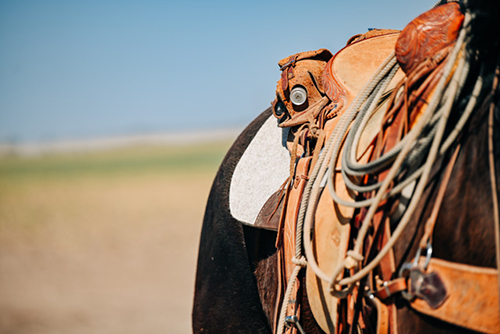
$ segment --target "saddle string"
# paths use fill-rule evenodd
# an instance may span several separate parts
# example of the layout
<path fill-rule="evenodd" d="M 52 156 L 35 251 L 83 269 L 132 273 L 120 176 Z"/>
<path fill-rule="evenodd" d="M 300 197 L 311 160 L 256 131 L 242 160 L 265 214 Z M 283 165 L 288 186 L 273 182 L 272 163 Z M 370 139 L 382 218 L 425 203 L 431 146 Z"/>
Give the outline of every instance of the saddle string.
<path fill-rule="evenodd" d="M 495 233 L 496 258 L 497 266 L 497 271 L 500 271 L 500 217 L 498 199 L 497 185 L 495 165 L 494 146 L 494 114 L 495 106 L 494 101 L 491 101 L 489 113 L 488 128 L 488 138 L 489 160 L 490 177 L 493 206 L 493 214 Z M 500 72 L 499 66 L 497 67 L 494 80 L 491 94 L 493 95 L 497 89 Z M 500 301 L 500 276 L 499 274 L 498 283 L 499 299 Z"/>
<path fill-rule="evenodd" d="M 290 164 L 290 169 L 289 174 L 290 176 L 294 175 L 295 165 L 297 158 L 297 153 L 301 134 L 303 131 L 305 127 L 306 129 L 307 124 L 302 124 L 299 128 L 295 134 L 295 135 L 292 146 Z M 291 178 L 290 181 L 292 180 Z"/>
<path fill-rule="evenodd" d="M 454 98 L 457 94 L 459 90 L 459 84 L 464 76 L 458 71 L 452 71 L 459 53 L 462 49 L 466 29 L 463 28 L 452 52 L 449 60 L 445 68 L 445 73 L 441 79 L 428 107 L 421 120 L 415 125 L 413 133 L 406 136 L 417 138 L 418 133 L 417 130 L 423 130 L 423 126 L 432 116 L 431 111 L 435 110 L 440 104 L 442 95 L 440 92 L 447 91 L 447 96 L 452 95 L 452 98 L 446 99 L 445 105 L 441 108 L 445 113 L 445 117 L 441 117 L 438 132 L 435 137 L 429 153 L 429 158 L 426 168 L 422 169 L 421 181 L 426 181 L 433 162 L 436 156 L 446 123 L 446 114 L 450 112 Z M 319 278 L 330 282 L 335 292 L 335 285 L 348 285 L 356 282 L 370 272 L 381 260 L 392 247 L 409 220 L 407 213 L 411 211 L 410 207 L 415 205 L 416 200 L 411 204 L 402 220 L 389 241 L 376 258 L 361 270 L 350 277 L 344 279 L 338 280 L 336 275 L 332 278 L 320 270 L 312 255 L 311 242 L 309 234 L 311 223 L 311 216 L 315 206 L 314 196 L 312 196 L 312 203 L 308 203 L 303 207 L 309 207 L 305 220 L 304 237 L 304 244 L 307 258 L 311 268 Z M 343 273 L 344 269 L 357 267 L 358 263 L 363 256 L 359 252 L 368 227 L 375 210 L 373 204 L 360 230 L 354 250 L 349 252 L 346 258 L 336 271 L 336 273 Z M 378 202 L 380 202 L 385 191 L 397 170 L 395 166 L 399 167 L 410 149 L 412 145 L 407 145 L 398 156 L 394 165 L 381 188 L 375 197 Z M 419 182 L 420 187 L 417 187 L 416 194 L 421 193 L 425 182 Z M 443 89 L 450 79 L 452 77 L 448 90 Z M 470 19 L 466 17 L 463 27 L 467 26 Z M 332 180 L 329 176 L 328 181 L 330 186 Z M 332 141 L 339 136 L 331 136 Z M 309 189 L 305 194 L 309 198 Z M 333 173 L 332 168 L 329 168 L 329 173 Z M 331 155 L 328 160 L 334 160 Z M 316 182 L 309 182 L 308 189 L 311 184 Z M 353 103 L 352 108 L 356 105 Z M 338 151 L 337 147 L 334 151 Z"/>

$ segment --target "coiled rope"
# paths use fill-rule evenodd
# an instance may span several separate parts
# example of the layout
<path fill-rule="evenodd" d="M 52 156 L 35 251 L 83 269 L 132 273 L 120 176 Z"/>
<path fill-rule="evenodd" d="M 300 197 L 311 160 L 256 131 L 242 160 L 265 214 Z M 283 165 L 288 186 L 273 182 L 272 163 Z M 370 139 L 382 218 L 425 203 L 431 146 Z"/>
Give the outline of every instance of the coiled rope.
<path fill-rule="evenodd" d="M 385 90 L 399 68 L 394 53 L 389 56 L 374 74 L 346 111 L 340 118 L 316 163 L 304 191 L 297 222 L 295 256 L 292 260 L 295 266 L 288 283 L 280 314 L 277 333 L 281 334 L 284 330 L 286 313 L 292 290 L 300 270 L 308 265 L 320 279 L 329 282 L 331 294 L 340 298 L 347 296 L 356 283 L 372 271 L 395 244 L 407 225 L 427 182 L 432 167 L 437 157 L 444 154 L 452 145 L 472 113 L 482 86 L 482 78 L 477 79 L 470 99 L 455 127 L 444 141 L 442 140 L 449 115 L 469 73 L 469 65 L 465 59 L 464 44 L 470 21 L 470 14 L 466 13 L 462 29 L 455 45 L 449 56 L 441 78 L 425 112 L 417 123 L 395 147 L 370 165 L 360 166 L 356 163 L 355 154 L 362 132 Z M 328 275 L 320 269 L 313 255 L 311 239 L 312 224 L 324 178 L 328 179 L 328 187 L 332 197 L 338 204 L 357 208 L 370 206 L 358 234 L 353 251 L 349 250 L 346 257 L 334 271 L 333 275 Z M 350 277 L 340 278 L 345 269 L 357 270 L 364 258 L 360 251 L 372 219 L 378 206 L 382 200 L 399 193 L 410 184 L 420 178 L 406 211 L 390 239 L 374 259 Z M 342 173 L 347 187 L 358 192 L 377 191 L 376 196 L 368 200 L 355 202 L 341 199 L 334 189 L 334 173 L 340 150 L 345 139 L 348 144 L 342 159 Z M 361 167 L 362 175 L 382 169 L 392 163 L 393 164 L 384 180 L 374 185 L 361 187 L 351 182 L 347 174 L 354 175 L 361 172 L 355 168 Z M 387 189 L 398 174 L 402 165 L 421 158 L 422 153 L 428 151 L 426 163 L 388 192 Z M 354 130 L 350 134 L 348 130 L 351 125 Z M 419 137 L 426 132 L 427 136 Z"/>
<path fill-rule="evenodd" d="M 335 191 L 333 175 L 341 146 L 347 133 L 348 128 L 358 113 L 368 116 L 375 107 L 366 105 L 360 110 L 361 106 L 370 99 L 370 94 L 382 94 L 381 90 L 376 90 L 376 86 L 383 87 L 386 83 L 387 74 L 391 71 L 390 65 L 395 55 L 390 56 L 374 75 L 373 81 L 369 82 L 359 97 L 344 114 L 327 143 L 325 151 L 314 169 L 304 193 L 299 215 L 298 225 L 304 224 L 303 233 L 305 254 L 310 268 L 322 280 L 329 282 L 332 293 L 338 297 L 343 297 L 349 293 L 353 285 L 373 270 L 394 245 L 407 225 L 427 182 L 432 167 L 438 155 L 445 153 L 456 138 L 474 108 L 482 83 L 480 77 L 476 82 L 472 97 L 454 129 L 441 145 L 449 114 L 467 76 L 468 65 L 465 59 L 464 44 L 470 20 L 470 14 L 466 14 L 463 27 L 454 47 L 449 55 L 441 78 L 427 108 L 419 120 L 406 136 L 394 159 L 390 157 L 385 159 L 394 160 L 385 180 L 379 185 L 376 195 L 369 201 L 362 204 L 340 200 Z M 348 251 L 347 256 L 334 271 L 333 275 L 328 275 L 319 268 L 313 254 L 311 242 L 311 226 L 320 192 L 320 184 L 327 170 L 328 186 L 333 199 L 339 204 L 355 207 L 370 206 L 359 231 L 353 250 Z M 400 190 L 418 178 L 419 181 L 406 211 L 390 239 L 374 259 L 359 271 L 360 263 L 364 258 L 360 252 L 371 221 L 381 201 Z M 387 190 L 411 152 L 419 142 L 420 135 L 425 132 L 431 133 L 430 146 L 423 166 L 390 192 Z M 358 272 L 349 277 L 340 279 L 344 269 L 353 269 Z M 432 120 L 436 120 L 434 129 L 429 132 L 428 125 L 433 124 Z M 344 285 L 348 288 L 338 289 Z M 359 125 L 364 123 L 362 118 Z M 371 101 L 377 103 L 376 98 Z"/>

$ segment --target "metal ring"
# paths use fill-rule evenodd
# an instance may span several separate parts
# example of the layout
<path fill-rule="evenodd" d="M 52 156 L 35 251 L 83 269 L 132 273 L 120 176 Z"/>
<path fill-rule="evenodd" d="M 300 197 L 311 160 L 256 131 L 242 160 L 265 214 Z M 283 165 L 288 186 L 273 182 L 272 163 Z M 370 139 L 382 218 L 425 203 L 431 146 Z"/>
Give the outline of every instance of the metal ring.
<path fill-rule="evenodd" d="M 405 274 L 415 267 L 414 263 L 413 263 L 405 262 L 400 269 L 399 273 L 399 277 L 404 278 L 406 278 Z M 415 295 L 407 291 L 401 291 L 401 293 L 402 297 L 410 301 L 414 299 L 415 297 Z"/>

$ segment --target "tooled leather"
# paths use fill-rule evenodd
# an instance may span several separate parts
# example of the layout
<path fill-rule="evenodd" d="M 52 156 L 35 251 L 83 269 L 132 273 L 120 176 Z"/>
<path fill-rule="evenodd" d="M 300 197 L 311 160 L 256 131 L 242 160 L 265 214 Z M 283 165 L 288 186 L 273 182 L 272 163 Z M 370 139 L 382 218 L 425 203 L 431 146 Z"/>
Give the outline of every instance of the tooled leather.
<path fill-rule="evenodd" d="M 425 109 L 428 101 L 433 93 L 435 87 L 441 76 L 447 55 L 453 46 L 463 21 L 463 15 L 459 10 L 459 4 L 451 3 L 433 9 L 421 15 L 407 25 L 400 35 L 396 43 L 395 50 L 396 57 L 402 69 L 407 75 L 396 87 L 396 91 L 401 89 L 403 93 L 398 95 L 394 94 L 390 97 L 389 107 L 383 123 L 383 134 L 379 135 L 378 150 L 388 150 L 393 147 L 395 142 L 399 141 L 417 121 Z M 392 138 L 393 145 L 388 145 L 387 138 Z M 400 123 L 396 127 L 395 123 Z"/>
<path fill-rule="evenodd" d="M 312 157 L 300 159 L 298 163 L 295 178 L 294 189 L 291 193 L 289 203 L 293 205 L 293 207 L 288 207 L 287 214 L 284 236 L 286 240 L 284 247 L 285 248 L 286 278 L 288 282 L 295 265 L 292 260 L 295 255 L 296 224 L 303 192 L 308 179 L 308 175 L 310 164 Z M 298 296 L 300 285 L 300 281 L 295 279 L 294 287 L 292 291 L 292 297 L 287 309 L 287 316 L 300 314 L 300 300 Z M 291 327 L 284 333 L 296 333 L 296 327 Z"/>
<path fill-rule="evenodd" d="M 486 268 L 450 262 L 434 258 L 430 262 L 427 272 L 433 272 L 437 273 L 443 282 L 448 292 L 448 297 L 441 306 L 436 309 L 430 307 L 424 300 L 416 298 L 411 303 L 411 307 L 420 312 L 447 322 L 455 324 L 473 330 L 488 333 L 500 333 L 500 329 L 498 287 L 498 271 L 493 268 Z M 425 260 L 422 256 L 421 260 L 422 264 Z"/>
<path fill-rule="evenodd" d="M 457 37 L 463 22 L 464 17 L 460 10 L 460 6 L 456 3 L 450 3 L 435 8 L 422 14 L 408 24 L 402 32 L 395 48 L 397 59 L 405 73 L 412 71 L 415 67 L 426 59 L 436 57 L 445 49 L 454 43 Z"/>
<path fill-rule="evenodd" d="M 285 214 L 282 218 L 282 221 L 277 242 L 278 252 L 278 265 L 280 269 L 281 287 L 280 295 L 283 296 L 288 282 L 291 276 L 295 266 L 292 260 L 295 255 L 296 227 L 298 214 L 303 192 L 307 181 L 310 164 L 312 157 L 306 157 L 298 160 L 296 167 L 293 183 L 287 188 L 286 205 L 283 210 Z M 299 317 L 300 311 L 300 299 L 298 296 L 300 285 L 299 280 L 295 280 L 294 287 L 292 290 L 290 302 L 287 307 L 287 316 L 295 315 Z M 296 333 L 296 328 L 292 326 L 285 330 L 285 333 Z"/>
<path fill-rule="evenodd" d="M 274 109 L 278 101 L 282 102 L 286 109 L 287 115 L 284 115 L 281 119 L 280 127 L 288 127 L 302 124 L 305 122 L 294 120 L 298 117 L 304 118 L 304 115 L 308 115 L 317 109 L 317 105 L 324 95 L 323 90 L 324 90 L 321 77 L 325 65 L 332 56 L 331 52 L 326 49 L 320 49 L 318 50 L 298 53 L 283 59 L 278 63 L 282 72 L 276 88 L 276 98 L 272 103 Z M 307 93 L 307 98 L 304 104 L 299 106 L 293 104 L 290 99 L 290 94 L 293 88 L 299 85 L 306 89 Z"/>

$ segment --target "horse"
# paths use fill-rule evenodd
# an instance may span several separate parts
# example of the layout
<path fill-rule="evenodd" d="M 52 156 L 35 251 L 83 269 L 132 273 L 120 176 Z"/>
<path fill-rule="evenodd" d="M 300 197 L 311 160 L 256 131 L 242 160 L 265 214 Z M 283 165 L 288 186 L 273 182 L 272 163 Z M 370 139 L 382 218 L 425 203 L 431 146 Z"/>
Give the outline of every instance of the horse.
<path fill-rule="evenodd" d="M 456 126 L 471 100 L 477 101 L 468 118 L 450 145 L 451 149 L 438 156 L 427 173 L 427 181 L 421 186 L 421 194 L 408 218 L 404 231 L 392 246 L 394 266 L 405 280 L 410 276 L 424 280 L 432 278 L 419 269 L 420 251 L 427 251 L 426 257 L 478 268 L 489 268 L 495 272 L 498 267 L 498 220 L 498 191 L 500 184 L 496 172 L 500 167 L 500 119 L 498 73 L 500 66 L 500 42 L 487 36 L 500 34 L 500 25 L 495 21 L 500 13 L 500 5 L 486 0 L 471 0 L 460 3 L 460 11 L 470 16 L 465 50 L 468 70 L 449 116 L 450 121 L 444 125 L 442 131 L 447 135 L 453 134 Z M 258 116 L 238 137 L 226 155 L 214 180 L 207 203 L 200 240 L 193 310 L 193 333 L 271 333 L 276 331 L 280 300 L 279 289 L 279 252 L 276 242 L 280 234 L 272 229 L 258 228 L 242 223 L 231 206 L 231 182 L 241 160 L 273 116 L 277 114 L 277 106 L 273 105 Z M 412 300 L 416 297 L 403 298 L 406 291 L 399 291 L 392 296 L 393 318 L 398 320 L 391 324 L 391 332 L 408 333 L 456 333 L 493 332 L 497 329 L 468 326 L 466 322 L 452 323 L 445 317 L 436 316 L 440 305 L 421 311 Z M 366 322 L 361 332 L 376 332 L 369 319 L 363 319 L 361 311 L 351 313 L 350 325 L 339 329 L 322 327 L 311 309 L 312 289 L 299 289 L 296 299 L 300 307 L 300 329 L 307 333 L 322 333 L 326 331 L 354 332 L 360 329 L 359 322 Z M 350 286 L 359 292 L 351 302 L 356 305 L 360 299 L 372 297 L 359 289 L 367 284 L 365 278 Z M 478 310 L 466 309 L 459 313 L 464 318 L 473 318 Z M 302 274 L 296 277 L 303 287 L 313 276 Z M 377 250 L 359 261 L 365 265 L 376 257 Z M 483 298 L 492 293 L 488 291 L 476 291 Z M 283 130 L 278 141 L 289 136 L 289 132 Z M 341 301 L 343 311 L 351 307 L 345 301 Z M 388 223 L 392 233 L 397 229 L 397 224 Z M 336 288 L 341 295 L 348 284 Z M 357 209 L 357 214 L 367 215 L 366 210 Z M 348 277 L 349 268 L 344 268 L 343 273 Z M 392 210 L 402 201 L 394 201 Z M 424 238 L 431 231 L 432 238 Z M 482 85 L 476 84 L 480 76 Z"/>

